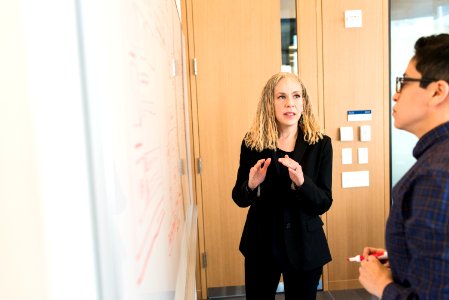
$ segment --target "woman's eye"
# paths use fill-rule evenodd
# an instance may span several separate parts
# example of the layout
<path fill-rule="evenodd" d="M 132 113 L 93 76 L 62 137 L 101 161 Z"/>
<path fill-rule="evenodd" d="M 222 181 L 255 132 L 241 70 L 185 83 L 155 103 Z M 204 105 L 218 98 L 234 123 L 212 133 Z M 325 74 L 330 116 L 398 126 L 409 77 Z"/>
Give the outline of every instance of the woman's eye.
<path fill-rule="evenodd" d="M 296 99 L 300 99 L 301 97 L 301 95 L 294 95 L 295 100 Z"/>
<path fill-rule="evenodd" d="M 281 95 L 277 98 L 283 100 L 285 99 L 285 96 L 283 95 Z"/>

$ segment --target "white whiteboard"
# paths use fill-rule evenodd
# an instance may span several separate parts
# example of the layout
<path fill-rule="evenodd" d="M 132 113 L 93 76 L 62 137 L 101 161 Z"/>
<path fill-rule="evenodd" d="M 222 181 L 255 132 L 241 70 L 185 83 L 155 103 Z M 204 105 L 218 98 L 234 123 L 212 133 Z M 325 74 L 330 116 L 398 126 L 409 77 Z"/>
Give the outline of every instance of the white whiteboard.
<path fill-rule="evenodd" d="M 192 203 L 189 177 L 187 117 L 186 111 L 184 66 L 181 25 L 175 0 L 124 0 L 102 1 L 80 0 L 80 35 L 88 115 L 94 177 L 95 213 L 98 248 L 99 275 L 102 299 L 174 299 L 181 254 L 181 243 L 187 206 Z"/>

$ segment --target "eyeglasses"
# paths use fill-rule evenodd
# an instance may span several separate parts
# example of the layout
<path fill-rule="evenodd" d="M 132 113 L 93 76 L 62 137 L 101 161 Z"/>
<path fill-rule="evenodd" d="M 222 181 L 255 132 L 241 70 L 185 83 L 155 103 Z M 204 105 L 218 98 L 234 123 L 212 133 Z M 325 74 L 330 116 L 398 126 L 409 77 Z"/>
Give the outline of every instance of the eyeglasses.
<path fill-rule="evenodd" d="M 437 81 L 433 79 L 421 78 L 401 77 L 396 77 L 396 92 L 399 93 L 400 93 L 404 85 L 408 82 L 415 82 L 426 83 L 428 84 L 432 82 Z"/>

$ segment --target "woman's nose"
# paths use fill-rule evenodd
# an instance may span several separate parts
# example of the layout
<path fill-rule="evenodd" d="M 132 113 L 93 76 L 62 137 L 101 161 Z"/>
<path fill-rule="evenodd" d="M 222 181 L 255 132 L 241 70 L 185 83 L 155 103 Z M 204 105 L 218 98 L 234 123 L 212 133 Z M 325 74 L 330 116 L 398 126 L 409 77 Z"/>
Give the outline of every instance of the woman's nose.
<path fill-rule="evenodd" d="M 287 97 L 286 104 L 289 108 L 290 107 L 294 105 L 293 100 L 291 97 Z"/>

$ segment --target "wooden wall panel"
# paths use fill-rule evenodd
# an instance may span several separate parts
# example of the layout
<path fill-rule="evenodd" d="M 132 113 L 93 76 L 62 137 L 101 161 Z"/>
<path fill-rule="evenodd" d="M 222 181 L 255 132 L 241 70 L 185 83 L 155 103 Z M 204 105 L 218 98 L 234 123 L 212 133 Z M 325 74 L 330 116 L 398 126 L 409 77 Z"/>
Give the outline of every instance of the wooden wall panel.
<path fill-rule="evenodd" d="M 327 216 L 327 234 L 333 257 L 333 261 L 328 265 L 328 288 L 332 290 L 359 287 L 358 276 L 358 265 L 346 262 L 347 257 L 360 253 L 365 245 L 384 246 L 384 227 L 389 205 L 389 179 L 386 170 L 388 159 L 388 112 L 389 108 L 388 89 L 388 67 L 387 62 L 388 36 L 387 1 L 342 1 L 322 0 L 323 50 L 323 78 L 324 120 L 327 134 L 331 136 L 334 148 L 333 183 L 334 204 Z M 342 172 L 369 170 L 370 187 L 343 188 L 341 179 Z M 362 28 L 345 28 L 344 23 L 345 10 L 362 9 Z M 372 121 L 347 122 L 347 110 L 368 110 L 372 110 Z M 340 126 L 352 126 L 354 130 L 354 142 L 341 142 L 339 132 Z M 369 152 L 369 163 L 362 165 L 357 163 L 357 151 L 358 147 L 367 147 Z M 341 165 L 341 148 L 352 148 L 353 163 L 349 165 Z M 360 142 L 360 125 L 371 125 L 371 142 Z"/>

